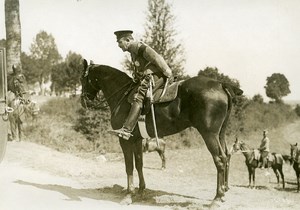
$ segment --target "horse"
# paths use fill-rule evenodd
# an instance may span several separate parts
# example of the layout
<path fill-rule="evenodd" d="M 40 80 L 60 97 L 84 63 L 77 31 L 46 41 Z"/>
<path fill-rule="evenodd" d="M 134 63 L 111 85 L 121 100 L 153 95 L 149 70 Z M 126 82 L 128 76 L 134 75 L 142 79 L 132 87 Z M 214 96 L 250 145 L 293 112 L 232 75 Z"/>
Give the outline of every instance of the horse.
<path fill-rule="evenodd" d="M 251 187 L 251 183 L 252 181 L 253 187 L 257 186 L 255 184 L 255 171 L 258 166 L 259 161 L 256 157 L 255 150 L 250 148 L 247 144 L 242 141 L 239 141 L 237 138 L 233 145 L 232 149 L 232 153 L 234 153 L 238 151 L 242 152 L 246 160 L 245 163 L 247 167 L 249 175 L 249 182 L 248 187 Z M 280 174 L 282 180 L 282 184 L 283 190 L 285 187 L 285 181 L 283 171 L 283 165 L 284 161 L 287 161 L 287 157 L 277 153 L 273 153 L 271 154 L 273 158 L 268 160 L 267 167 L 267 168 L 271 167 L 276 175 L 278 185 L 280 183 L 280 179 L 279 174 Z"/>
<path fill-rule="evenodd" d="M 297 145 L 297 143 L 294 145 L 289 145 L 291 146 L 290 150 L 291 158 L 291 162 L 295 171 L 297 179 L 297 192 L 299 192 L 300 188 L 300 151 Z"/>
<path fill-rule="evenodd" d="M 165 148 L 166 143 L 165 142 L 163 139 L 159 138 L 158 139 L 159 146 L 158 146 L 156 141 L 155 138 L 150 138 L 146 139 L 143 139 L 142 143 L 143 147 L 143 152 L 145 153 L 152 152 L 156 151 L 159 155 L 162 161 L 162 165 L 161 168 L 162 170 L 166 168 Z"/>
<path fill-rule="evenodd" d="M 8 105 L 9 107 L 13 108 L 14 111 L 9 113 L 8 117 L 10 124 L 11 136 L 11 140 L 16 140 L 18 136 L 19 141 L 21 141 L 22 137 L 22 124 L 25 118 L 26 114 L 25 109 L 25 105 L 27 105 L 31 103 L 28 85 L 25 77 L 23 73 L 20 72 L 18 67 L 13 66 L 13 73 L 7 75 L 7 87 L 8 93 L 7 97 Z"/>
<path fill-rule="evenodd" d="M 211 154 L 217 170 L 217 190 L 212 204 L 224 201 L 225 192 L 228 191 L 229 154 L 225 138 L 225 133 L 233 103 L 233 98 L 243 93 L 242 90 L 234 86 L 202 76 L 196 76 L 181 82 L 178 88 L 178 93 L 175 99 L 168 102 L 158 103 L 154 104 L 157 132 L 159 138 L 177 133 L 189 127 L 195 127 L 201 135 L 205 142 L 207 147 Z M 117 129 L 121 128 L 129 112 L 131 105 L 128 99 L 128 95 L 136 85 L 131 78 L 125 73 L 115 68 L 105 65 L 100 65 L 96 64 L 88 65 L 85 59 L 83 61 L 83 70 L 81 78 L 82 89 L 81 98 L 81 105 L 85 108 L 93 107 L 93 100 L 101 89 L 111 111 L 111 125 L 113 129 Z M 128 141 L 119 137 L 119 142 L 124 156 L 127 179 L 127 194 L 125 198 L 127 203 L 132 203 L 132 196 L 135 190 L 133 180 L 134 159 L 139 179 L 139 188 L 138 193 L 143 197 L 146 186 L 143 173 L 143 161 L 142 138 L 137 125 Z M 146 114 L 145 122 L 148 133 L 153 138 L 155 134 L 151 112 Z"/>
<path fill-rule="evenodd" d="M 8 91 L 7 96 L 8 106 L 12 108 L 13 111 L 8 113 L 8 116 L 11 134 L 9 137 L 9 140 L 13 140 L 11 141 L 17 140 L 21 141 L 22 139 L 23 126 L 23 122 L 25 119 L 26 118 L 25 107 L 24 103 L 20 97 L 16 97 L 14 93 L 10 91 Z"/>

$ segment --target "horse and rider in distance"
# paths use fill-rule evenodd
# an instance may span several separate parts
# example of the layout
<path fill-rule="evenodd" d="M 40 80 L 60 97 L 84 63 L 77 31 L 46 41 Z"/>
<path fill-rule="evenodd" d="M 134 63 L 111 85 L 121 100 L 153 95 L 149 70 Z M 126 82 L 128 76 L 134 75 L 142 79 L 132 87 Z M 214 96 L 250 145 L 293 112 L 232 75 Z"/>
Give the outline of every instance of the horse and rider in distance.
<path fill-rule="evenodd" d="M 101 89 L 111 111 L 111 122 L 112 130 L 109 132 L 119 137 L 119 142 L 121 146 L 124 156 L 127 179 L 127 188 L 130 199 L 135 190 L 133 182 L 133 173 L 134 165 L 138 173 L 139 181 L 139 194 L 143 196 L 146 186 L 143 173 L 143 152 L 142 141 L 144 138 L 137 123 L 141 114 L 144 116 L 144 123 L 149 136 L 157 139 L 166 136 L 178 133 L 189 127 L 195 127 L 203 138 L 210 153 L 211 153 L 217 172 L 217 186 L 216 195 L 213 201 L 223 201 L 225 193 L 228 189 L 228 176 L 230 155 L 225 138 L 226 129 L 233 104 L 233 98 L 242 95 L 243 91 L 237 87 L 209 78 L 202 76 L 196 76 L 183 81 L 178 81 L 171 83 L 172 77 L 172 71 L 162 56 L 149 46 L 142 42 L 133 40 L 133 31 L 129 30 L 115 31 L 118 45 L 124 52 L 129 52 L 131 56 L 134 66 L 132 78 L 122 71 L 106 65 L 92 64 L 88 65 L 86 60 L 83 61 L 83 70 L 81 78 L 82 90 L 81 99 L 81 103 L 84 108 L 93 107 L 93 101 L 96 97 L 98 93 Z M 151 99 L 150 104 L 151 109 L 149 107 L 147 98 L 149 89 Z"/>
<path fill-rule="evenodd" d="M 283 163 L 289 161 L 290 161 L 290 156 L 277 153 L 270 153 L 270 140 L 267 135 L 269 130 L 263 130 L 263 137 L 261 141 L 260 145 L 257 149 L 253 149 L 244 142 L 239 140 L 237 136 L 233 145 L 231 154 L 241 151 L 245 157 L 246 161 L 245 162 L 248 169 L 249 177 L 249 187 L 256 187 L 255 182 L 255 169 L 258 168 L 263 169 L 267 169 L 272 168 L 275 174 L 277 179 L 278 185 L 280 181 L 279 176 L 280 174 L 282 181 L 282 187 L 285 188 L 285 181 L 283 171 Z M 270 175 L 269 171 L 266 171 L 265 175 Z"/>

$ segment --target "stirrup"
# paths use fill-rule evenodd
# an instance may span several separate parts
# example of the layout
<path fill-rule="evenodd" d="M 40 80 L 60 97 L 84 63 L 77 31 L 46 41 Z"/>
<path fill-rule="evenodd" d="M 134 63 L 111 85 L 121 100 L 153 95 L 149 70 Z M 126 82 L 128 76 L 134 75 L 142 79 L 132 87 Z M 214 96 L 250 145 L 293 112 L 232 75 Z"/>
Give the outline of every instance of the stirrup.
<path fill-rule="evenodd" d="M 132 136 L 133 136 L 130 132 L 123 128 L 116 130 L 109 130 L 108 132 L 113 135 L 115 135 L 124 139 L 127 140 Z"/>

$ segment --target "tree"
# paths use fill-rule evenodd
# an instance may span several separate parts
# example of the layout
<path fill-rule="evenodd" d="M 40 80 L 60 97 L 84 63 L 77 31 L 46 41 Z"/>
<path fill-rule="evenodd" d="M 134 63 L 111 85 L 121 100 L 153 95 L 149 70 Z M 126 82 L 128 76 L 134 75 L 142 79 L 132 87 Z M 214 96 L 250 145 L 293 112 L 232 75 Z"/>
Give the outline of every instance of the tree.
<path fill-rule="evenodd" d="M 74 90 L 75 95 L 77 87 L 80 85 L 80 80 L 81 72 L 83 68 L 82 63 L 82 56 L 73 52 L 70 51 L 67 55 L 66 58 L 65 63 L 66 61 L 67 67 L 66 72 L 68 76 L 68 81 L 67 79 L 66 85 L 73 90 Z"/>
<path fill-rule="evenodd" d="M 253 96 L 252 100 L 255 102 L 260 103 L 258 104 L 263 104 L 264 101 L 262 95 L 258 94 L 257 94 Z"/>
<path fill-rule="evenodd" d="M 22 69 L 25 76 L 27 80 L 28 84 L 33 84 L 39 81 L 39 70 L 35 64 L 35 60 L 31 57 L 25 53 L 23 52 L 22 51 L 21 57 Z"/>
<path fill-rule="evenodd" d="M 269 77 L 267 77 L 267 83 L 264 87 L 266 91 L 266 95 L 270 98 L 275 100 L 276 103 L 282 103 L 282 97 L 287 96 L 290 92 L 289 86 L 289 82 L 286 77 L 282 74 L 278 73 L 274 73 Z"/>
<path fill-rule="evenodd" d="M 68 79 L 67 72 L 67 64 L 64 62 L 62 62 L 58 64 L 52 66 L 51 73 L 51 83 L 52 81 L 51 88 L 51 92 L 54 93 L 61 95 L 66 89 L 66 83 Z"/>
<path fill-rule="evenodd" d="M 298 103 L 295 108 L 295 111 L 298 117 L 299 116 L 300 118 L 300 105 Z"/>
<path fill-rule="evenodd" d="M 172 5 L 167 3 L 166 0 L 148 0 L 148 12 L 145 25 L 145 33 L 143 36 L 142 40 L 151 47 L 163 57 L 166 61 L 171 69 L 172 69 L 173 75 L 181 79 L 184 77 L 184 68 L 183 66 L 185 62 L 184 53 L 184 49 L 181 43 L 177 44 L 175 40 L 177 33 L 174 27 L 175 18 L 171 11 L 172 9 Z M 128 57 L 126 57 L 123 65 L 126 70 L 131 71 L 134 65 L 128 60 Z"/>
<path fill-rule="evenodd" d="M 22 67 L 21 64 L 21 28 L 19 8 L 19 0 L 5 0 L 5 16 L 6 38 L 6 50 L 7 66 L 7 70 L 8 72 L 12 72 L 12 65 Z"/>
<path fill-rule="evenodd" d="M 207 67 L 203 70 L 201 70 L 198 72 L 198 76 L 202 75 L 222 82 L 230 84 L 239 88 L 240 86 L 238 80 L 234 79 L 231 78 L 226 75 L 222 74 L 224 73 L 219 73 L 219 72 L 218 68 L 214 67 Z"/>
<path fill-rule="evenodd" d="M 35 39 L 30 48 L 31 56 L 35 61 L 36 62 L 36 66 L 39 70 L 39 81 L 41 89 L 41 94 L 43 95 L 44 93 L 43 86 L 46 81 L 49 80 L 50 75 L 52 66 L 58 64 L 61 60 L 62 58 L 58 51 L 55 41 L 54 37 L 50 34 L 44 31 L 40 31 L 36 36 Z"/>
<path fill-rule="evenodd" d="M 143 37 L 144 41 L 156 51 L 161 54 L 171 68 L 174 75 L 180 78 L 184 73 L 184 68 L 183 66 L 185 62 L 184 53 L 184 49 L 182 45 L 175 42 L 175 38 L 177 33 L 174 27 L 175 17 L 172 13 L 172 5 L 166 2 L 166 0 L 148 0 L 148 12 L 146 20 L 145 29 L 145 34 Z"/>

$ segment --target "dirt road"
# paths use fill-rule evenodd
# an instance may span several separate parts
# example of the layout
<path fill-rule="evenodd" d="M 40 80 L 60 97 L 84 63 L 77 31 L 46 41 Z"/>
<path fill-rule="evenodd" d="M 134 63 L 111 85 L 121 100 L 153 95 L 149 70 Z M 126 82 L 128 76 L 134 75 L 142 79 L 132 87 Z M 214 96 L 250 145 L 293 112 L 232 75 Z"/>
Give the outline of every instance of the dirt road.
<path fill-rule="evenodd" d="M 121 154 L 108 154 L 104 155 L 94 154 L 78 154 L 77 156 L 63 153 L 29 142 L 9 142 L 4 160 L 0 165 L 0 210 L 50 210 L 115 209 L 207 209 L 215 194 L 216 184 L 216 171 L 210 155 L 206 148 L 200 149 L 166 151 L 167 169 L 163 171 L 159 170 L 161 163 L 158 155 L 154 153 L 145 154 L 144 173 L 147 187 L 145 199 L 141 200 L 136 198 L 131 206 L 121 206 L 120 201 L 125 197 L 126 178 L 123 159 Z M 234 155 L 231 162 L 230 183 L 231 188 L 226 195 L 226 200 L 219 209 L 300 209 L 300 194 L 296 193 L 295 176 L 294 171 L 288 164 L 284 165 L 284 171 L 287 183 L 286 190 L 277 185 L 275 176 L 271 171 L 271 176 L 265 176 L 265 171 L 257 170 L 256 182 L 258 187 L 254 189 L 247 188 L 248 180 L 248 174 L 242 155 Z M 285 140 L 294 143 L 300 131 L 300 122 L 283 129 L 293 133 L 292 139 Z M 136 187 L 138 174 L 134 173 Z"/>

